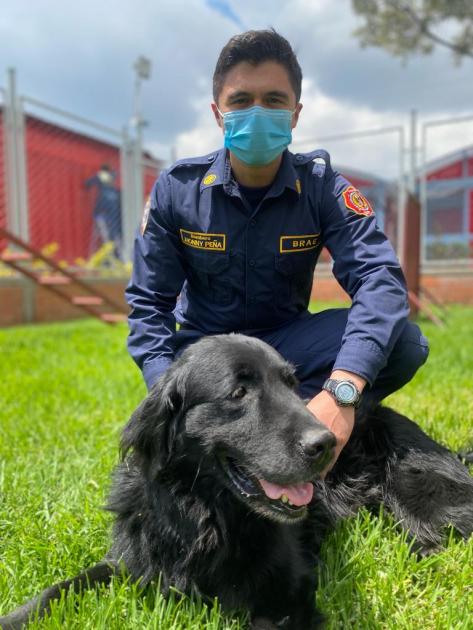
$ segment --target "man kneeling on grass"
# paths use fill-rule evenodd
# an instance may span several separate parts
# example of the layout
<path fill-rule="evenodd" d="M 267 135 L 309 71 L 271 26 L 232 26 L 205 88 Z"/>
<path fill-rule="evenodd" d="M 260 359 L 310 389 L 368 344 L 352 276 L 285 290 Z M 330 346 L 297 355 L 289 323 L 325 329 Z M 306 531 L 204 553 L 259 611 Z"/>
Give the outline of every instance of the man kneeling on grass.
<path fill-rule="evenodd" d="M 332 467 L 349 438 L 354 424 L 355 407 L 382 399 L 408 382 L 427 358 L 428 346 L 418 327 L 407 320 L 409 311 L 405 281 L 393 248 L 376 223 L 374 212 L 365 197 L 330 165 L 330 157 L 324 150 L 293 154 L 287 149 L 301 114 L 301 69 L 289 42 L 273 30 L 248 31 L 232 38 L 221 51 L 214 73 L 212 113 L 224 136 L 224 147 L 207 155 L 178 161 L 159 176 L 146 207 L 140 233 L 135 243 L 133 273 L 126 295 L 131 307 L 129 349 L 150 388 L 183 349 L 204 335 L 239 332 L 265 340 L 296 366 L 301 396 L 309 400 L 307 408 L 335 434 L 337 441 Z M 315 265 L 324 246 L 334 259 L 333 273 L 352 300 L 351 309 L 334 309 L 311 315 L 308 310 Z"/>

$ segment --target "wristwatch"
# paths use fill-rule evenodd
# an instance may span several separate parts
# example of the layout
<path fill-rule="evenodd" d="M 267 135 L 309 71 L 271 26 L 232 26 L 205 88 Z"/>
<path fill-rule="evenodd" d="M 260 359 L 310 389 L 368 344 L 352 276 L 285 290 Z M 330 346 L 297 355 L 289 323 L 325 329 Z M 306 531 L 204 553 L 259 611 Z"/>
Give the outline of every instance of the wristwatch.
<path fill-rule="evenodd" d="M 361 399 L 361 393 L 353 382 L 347 379 L 339 380 L 328 378 L 323 385 L 323 389 L 327 391 L 332 395 L 339 406 L 345 407 L 352 406 L 356 408 L 360 405 Z"/>

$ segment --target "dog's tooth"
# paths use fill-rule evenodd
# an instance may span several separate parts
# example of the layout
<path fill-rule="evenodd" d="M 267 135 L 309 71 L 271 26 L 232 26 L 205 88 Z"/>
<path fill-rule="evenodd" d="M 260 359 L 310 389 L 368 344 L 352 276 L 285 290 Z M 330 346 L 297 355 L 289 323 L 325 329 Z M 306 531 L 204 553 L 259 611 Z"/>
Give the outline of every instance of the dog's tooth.
<path fill-rule="evenodd" d="M 284 504 L 285 502 L 285 504 L 289 502 L 289 497 L 288 499 L 287 495 L 283 494 L 280 499 Z"/>

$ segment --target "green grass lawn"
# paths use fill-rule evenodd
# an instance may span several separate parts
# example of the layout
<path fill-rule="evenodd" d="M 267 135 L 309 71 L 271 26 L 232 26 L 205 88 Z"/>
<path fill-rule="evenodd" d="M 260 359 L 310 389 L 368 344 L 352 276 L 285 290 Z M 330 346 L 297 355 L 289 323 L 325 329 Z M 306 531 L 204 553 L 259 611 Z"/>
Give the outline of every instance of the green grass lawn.
<path fill-rule="evenodd" d="M 100 508 L 106 501 L 110 473 L 115 463 L 120 430 L 145 393 L 144 382 L 125 350 L 126 326 L 107 327 L 93 320 L 74 323 L 13 328 L 0 331 L 1 372 L 0 387 L 0 615 L 52 583 L 71 576 L 100 559 L 108 548 L 111 517 Z M 329 629 L 473 629 L 473 539 L 468 544 L 450 535 L 444 551 L 421 561 L 409 554 L 408 544 L 389 516 L 364 513 L 341 524 L 325 544 L 318 601 L 327 616 Z M 451 307 L 447 314 L 447 326 L 440 330 L 425 320 L 420 323 L 431 344 L 431 357 L 412 383 L 388 399 L 390 405 L 413 418 L 436 439 L 454 449 L 473 446 L 473 308 Z M 63 599 L 46 620 L 31 627 L 80 630 L 156 628 L 163 629 L 234 629 L 246 627 L 245 619 L 235 620 L 221 617 L 216 603 L 212 609 L 190 600 L 164 600 L 154 591 L 141 598 L 133 585 L 116 579 L 110 588 Z"/>

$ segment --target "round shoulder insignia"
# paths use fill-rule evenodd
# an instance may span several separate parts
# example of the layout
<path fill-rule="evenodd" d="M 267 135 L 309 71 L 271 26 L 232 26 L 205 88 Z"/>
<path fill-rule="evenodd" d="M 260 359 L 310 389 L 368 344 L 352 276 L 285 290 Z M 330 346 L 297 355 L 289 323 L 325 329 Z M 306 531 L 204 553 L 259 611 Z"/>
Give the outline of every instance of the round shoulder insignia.
<path fill-rule="evenodd" d="M 353 186 L 350 185 L 344 190 L 342 194 L 346 207 L 357 214 L 364 216 L 370 216 L 373 214 L 373 210 L 370 204 L 366 198 L 362 195 L 360 191 Z"/>
<path fill-rule="evenodd" d="M 203 184 L 205 185 L 209 185 L 213 183 L 214 183 L 217 178 L 218 177 L 214 174 L 208 174 L 203 180 Z"/>
<path fill-rule="evenodd" d="M 142 219 L 140 228 L 141 234 L 142 235 L 144 235 L 147 225 L 148 222 L 151 205 L 151 198 L 149 195 L 148 197 L 144 207 Z"/>

